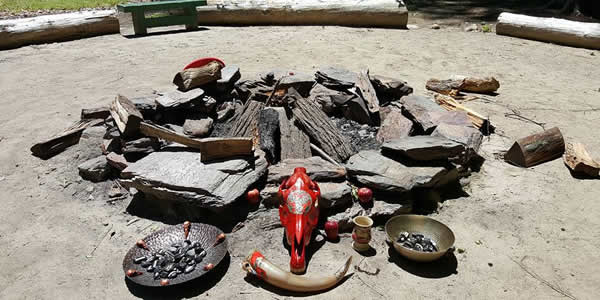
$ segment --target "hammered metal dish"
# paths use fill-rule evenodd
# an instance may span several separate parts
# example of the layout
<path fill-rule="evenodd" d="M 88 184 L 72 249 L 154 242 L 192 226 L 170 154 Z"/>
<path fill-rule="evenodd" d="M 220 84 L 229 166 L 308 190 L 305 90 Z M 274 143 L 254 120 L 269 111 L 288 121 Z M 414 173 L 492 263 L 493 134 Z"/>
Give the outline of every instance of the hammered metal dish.
<path fill-rule="evenodd" d="M 389 240 L 393 245 L 396 251 L 408 259 L 421 262 L 427 262 L 436 260 L 443 256 L 453 245 L 455 241 L 455 237 L 451 229 L 442 223 L 434 219 L 425 216 L 417 215 L 400 215 L 389 219 L 385 225 L 385 230 Z M 439 251 L 431 252 L 421 252 L 404 247 L 397 241 L 401 232 L 405 232 L 420 233 L 431 238 L 437 245 Z"/>
<path fill-rule="evenodd" d="M 127 253 L 123 261 L 123 269 L 125 273 L 130 269 L 141 271 L 143 274 L 133 277 L 125 277 L 138 284 L 145 286 L 160 286 L 160 280 L 153 280 L 153 274 L 145 271 L 140 265 L 133 262 L 133 259 L 140 256 L 149 254 L 150 251 L 167 248 L 174 243 L 184 241 L 184 228 L 183 224 L 169 226 L 159 230 L 143 238 L 149 250 L 138 247 L 134 242 L 132 247 Z M 217 245 L 212 247 L 216 240 L 218 235 L 224 233 L 215 226 L 199 223 L 191 223 L 188 239 L 191 241 L 198 241 L 206 252 L 206 255 L 202 261 L 192 272 L 179 274 L 176 278 L 169 279 L 169 286 L 186 282 L 202 276 L 211 271 L 209 270 L 204 270 L 204 266 L 210 263 L 216 268 L 217 266 L 227 254 L 227 238 Z"/>

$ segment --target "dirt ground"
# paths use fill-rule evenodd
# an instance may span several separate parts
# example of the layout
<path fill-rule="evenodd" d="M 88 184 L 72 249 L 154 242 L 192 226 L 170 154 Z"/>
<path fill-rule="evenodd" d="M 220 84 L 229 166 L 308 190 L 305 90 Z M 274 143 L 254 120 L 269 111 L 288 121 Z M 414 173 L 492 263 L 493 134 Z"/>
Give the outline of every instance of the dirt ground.
<path fill-rule="evenodd" d="M 214 27 L 204 31 L 157 35 L 133 39 L 111 35 L 63 43 L 35 46 L 0 52 L 0 200 L 0 299 L 104 299 L 153 298 L 282 299 L 299 295 L 282 292 L 246 278 L 239 265 L 244 255 L 255 248 L 281 267 L 286 267 L 290 258 L 281 243 L 282 229 L 258 231 L 264 220 L 256 219 L 228 237 L 230 255 L 209 278 L 183 287 L 158 290 L 143 290 L 125 282 L 121 265 L 124 254 L 135 241 L 163 225 L 162 221 L 144 218 L 128 226 L 127 222 L 137 217 L 127 214 L 128 200 L 109 204 L 105 191 L 112 183 L 94 184 L 78 179 L 77 164 L 100 153 L 97 129 L 87 130 L 80 144 L 45 162 L 30 155 L 29 149 L 34 142 L 57 133 L 79 118 L 80 109 L 108 104 L 117 93 L 132 96 L 168 89 L 172 75 L 188 62 L 200 56 L 216 56 L 241 67 L 244 77 L 279 66 L 312 73 L 320 65 L 338 64 L 353 70 L 368 66 L 372 73 L 404 79 L 423 95 L 425 81 L 432 77 L 444 78 L 453 74 L 494 76 L 502 83 L 498 96 L 472 101 L 467 105 L 489 117 L 499 133 L 484 139 L 482 155 L 487 159 L 480 172 L 470 177 L 469 196 L 446 200 L 433 216 L 451 226 L 456 236 L 456 248 L 465 249 L 432 264 L 413 264 L 390 251 L 383 232 L 374 228 L 375 256 L 363 257 L 350 249 L 351 239 L 347 233 L 339 243 L 314 242 L 317 249 L 308 265 L 308 275 L 334 272 L 350 254 L 361 268 L 378 274 L 374 275 L 356 271 L 338 287 L 313 297 L 319 299 L 369 299 L 392 298 L 437 299 L 552 299 L 564 297 L 575 299 L 595 299 L 600 293 L 600 254 L 600 223 L 599 180 L 574 179 L 560 159 L 525 170 L 505 163 L 499 157 L 515 139 L 543 129 L 525 118 L 544 124 L 545 128 L 559 127 L 567 140 L 584 142 L 596 157 L 600 157 L 600 133 L 594 129 L 600 120 L 600 52 L 560 46 L 446 27 L 436 31 L 424 26 L 415 30 L 395 30 L 329 27 L 262 27 L 240 28 Z M 522 119 L 506 114 L 520 114 Z"/>

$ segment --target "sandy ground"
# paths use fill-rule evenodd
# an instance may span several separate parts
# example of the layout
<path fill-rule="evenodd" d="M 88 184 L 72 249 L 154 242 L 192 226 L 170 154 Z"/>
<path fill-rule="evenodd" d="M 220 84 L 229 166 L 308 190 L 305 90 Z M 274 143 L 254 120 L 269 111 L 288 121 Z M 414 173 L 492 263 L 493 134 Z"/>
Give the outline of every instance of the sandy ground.
<path fill-rule="evenodd" d="M 133 39 L 112 35 L 70 42 L 28 47 L 0 52 L 0 200 L 0 299 L 110 299 L 180 297 L 224 299 L 281 299 L 292 296 L 245 279 L 238 263 L 254 247 L 285 268 L 289 258 L 281 242 L 282 228 L 255 234 L 262 221 L 257 219 L 228 237 L 230 256 L 210 279 L 165 292 L 145 290 L 126 284 L 121 267 L 123 256 L 133 242 L 163 225 L 160 221 L 144 219 L 127 226 L 127 222 L 135 217 L 126 213 L 127 201 L 108 204 L 105 190 L 111 183 L 96 185 L 78 179 L 76 165 L 98 153 L 98 130 L 88 130 L 80 144 L 45 162 L 30 155 L 29 148 L 33 143 L 60 131 L 78 118 L 80 109 L 109 103 L 117 93 L 132 96 L 168 89 L 173 74 L 190 60 L 202 56 L 217 56 L 239 65 L 246 76 L 278 66 L 313 72 L 319 65 L 338 64 L 356 70 L 367 65 L 373 73 L 405 79 L 420 93 L 424 93 L 424 82 L 431 77 L 444 77 L 454 74 L 495 76 L 502 84 L 498 96 L 469 102 L 469 106 L 490 117 L 499 133 L 485 139 L 482 152 L 487 160 L 480 173 L 472 175 L 467 197 L 446 200 L 434 217 L 448 224 L 457 235 L 456 247 L 466 250 L 429 265 L 410 263 L 389 251 L 383 232 L 374 229 L 375 256 L 362 257 L 350 249 L 351 240 L 346 234 L 339 243 L 320 243 L 308 266 L 308 275 L 334 271 L 351 254 L 363 269 L 380 272 L 375 276 L 356 271 L 339 287 L 313 297 L 321 299 L 369 299 L 392 298 L 437 299 L 515 299 L 596 298 L 600 292 L 600 276 L 597 271 L 600 260 L 600 204 L 597 200 L 600 181 L 574 179 L 559 159 L 527 170 L 511 166 L 497 158 L 515 139 L 541 130 L 541 126 L 504 116 L 515 108 L 523 116 L 561 129 L 567 140 L 584 142 L 595 156 L 600 158 L 600 133 L 594 129 L 600 120 L 600 52 L 541 43 L 452 28 L 405 30 L 362 29 L 331 27 L 279 27 L 215 28 L 204 31 L 159 35 Z"/>

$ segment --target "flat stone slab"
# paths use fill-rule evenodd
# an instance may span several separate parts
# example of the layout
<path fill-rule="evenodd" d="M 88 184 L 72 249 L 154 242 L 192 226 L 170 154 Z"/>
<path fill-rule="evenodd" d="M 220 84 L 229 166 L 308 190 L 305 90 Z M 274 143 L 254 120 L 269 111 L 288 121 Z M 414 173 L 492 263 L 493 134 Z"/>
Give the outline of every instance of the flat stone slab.
<path fill-rule="evenodd" d="M 294 168 L 303 167 L 307 169 L 307 173 L 314 181 L 325 181 L 342 180 L 346 175 L 346 169 L 342 166 L 338 166 L 316 156 L 304 159 L 288 159 L 284 160 L 278 164 L 270 166 L 268 169 L 268 175 L 267 182 L 270 183 L 280 184 L 284 179 L 292 175 Z"/>
<path fill-rule="evenodd" d="M 348 174 L 362 184 L 376 190 L 391 192 L 404 192 L 419 187 L 431 187 L 440 186 L 457 179 L 458 173 L 455 167 L 449 170 L 443 167 L 435 166 L 407 166 L 397 161 L 382 155 L 379 151 L 371 150 L 366 150 L 352 156 L 348 161 L 346 165 Z"/>
<path fill-rule="evenodd" d="M 204 94 L 204 90 L 199 88 L 195 88 L 188 91 L 184 92 L 177 90 L 170 91 L 163 94 L 156 98 L 156 101 L 158 105 L 164 108 L 176 108 L 180 106 L 188 103 L 195 100 L 200 99 Z"/>
<path fill-rule="evenodd" d="M 451 157 L 455 157 L 464 151 L 464 146 L 460 143 L 438 136 L 412 136 L 402 138 L 394 139 L 387 141 L 381 146 L 382 150 L 394 153 L 399 153 L 413 160 L 425 161 L 447 159 Z"/>
<path fill-rule="evenodd" d="M 202 163 L 200 159 L 201 154 L 194 152 L 155 152 L 128 166 L 121 174 L 123 185 L 168 201 L 181 201 L 199 207 L 211 209 L 217 211 L 232 203 L 245 194 L 249 187 L 259 180 L 265 173 L 267 169 L 267 163 L 264 157 L 242 158 L 206 163 Z"/>
<path fill-rule="evenodd" d="M 99 182 L 107 179 L 110 173 L 111 169 L 107 161 L 105 156 L 102 155 L 95 158 L 86 161 L 82 163 L 78 166 L 79 173 L 82 178 L 94 182 Z"/>
<path fill-rule="evenodd" d="M 340 207 L 352 201 L 351 188 L 346 180 L 343 182 L 317 182 L 321 191 L 321 199 L 319 202 L 320 207 L 325 208 Z M 260 191 L 261 200 L 266 207 L 274 207 L 278 206 L 280 200 L 278 195 L 279 185 L 269 184 Z"/>
<path fill-rule="evenodd" d="M 407 115 L 411 120 L 420 125 L 426 134 L 430 134 L 440 122 L 440 120 L 447 111 L 436 103 L 432 98 L 415 95 L 409 95 L 401 99 L 403 113 Z"/>

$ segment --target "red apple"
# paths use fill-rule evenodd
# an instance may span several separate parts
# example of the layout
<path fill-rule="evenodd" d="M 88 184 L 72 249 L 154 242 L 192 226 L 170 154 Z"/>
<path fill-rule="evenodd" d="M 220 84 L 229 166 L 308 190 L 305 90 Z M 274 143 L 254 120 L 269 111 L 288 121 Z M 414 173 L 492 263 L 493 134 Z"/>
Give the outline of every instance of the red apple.
<path fill-rule="evenodd" d="M 365 187 L 358 189 L 358 197 L 360 201 L 360 202 L 365 203 L 371 202 L 373 193 L 372 190 L 366 187 Z"/>
<path fill-rule="evenodd" d="M 247 201 L 252 205 L 257 204 L 260 200 L 260 194 L 258 190 L 259 189 L 254 189 L 247 192 Z"/>
<path fill-rule="evenodd" d="M 337 221 L 329 220 L 325 223 L 325 226 L 324 226 L 327 237 L 330 240 L 336 240 L 338 237 L 338 232 L 339 226 Z"/>

